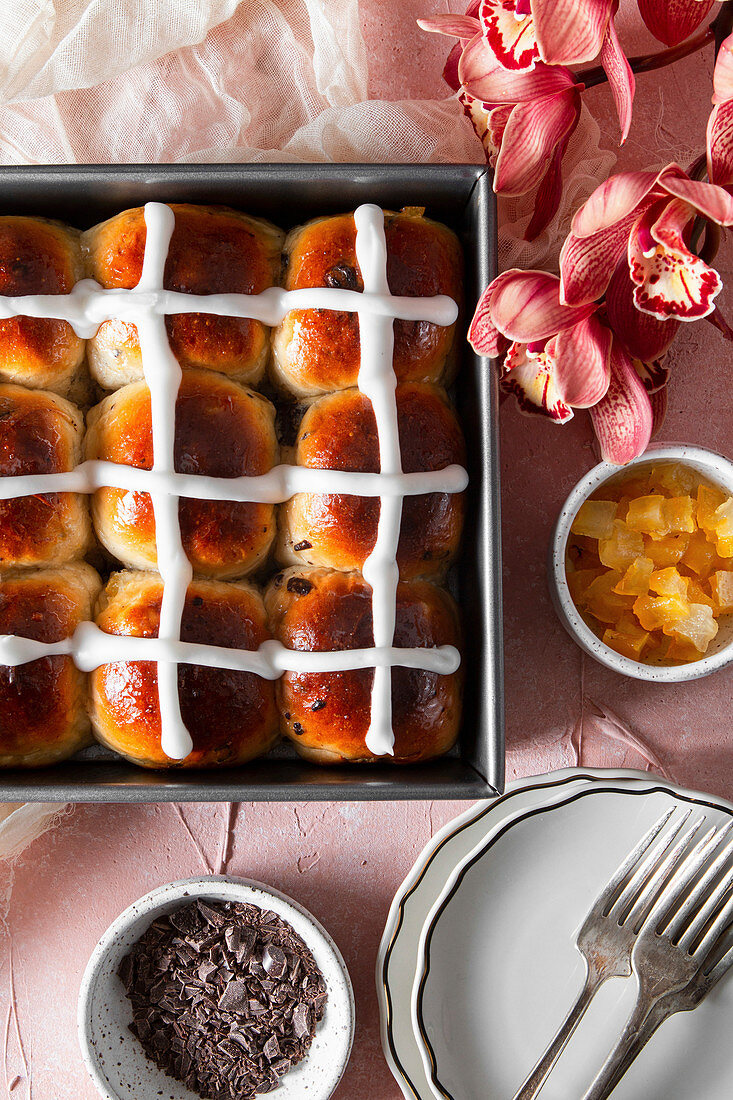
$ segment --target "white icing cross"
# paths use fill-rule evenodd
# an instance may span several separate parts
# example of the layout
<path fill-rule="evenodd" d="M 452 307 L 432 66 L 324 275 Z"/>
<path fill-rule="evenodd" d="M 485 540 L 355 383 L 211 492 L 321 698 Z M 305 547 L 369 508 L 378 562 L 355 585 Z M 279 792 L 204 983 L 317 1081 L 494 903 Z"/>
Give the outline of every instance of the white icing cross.
<path fill-rule="evenodd" d="M 457 319 L 457 304 L 449 297 L 417 298 L 391 296 L 387 281 L 387 255 L 383 212 L 370 203 L 355 210 L 356 252 L 364 284 L 364 293 L 333 288 L 293 290 L 272 287 L 257 295 L 226 294 L 194 295 L 164 290 L 163 277 L 175 217 L 168 205 L 152 202 L 145 205 L 146 239 L 141 279 L 133 290 L 106 290 L 92 280 L 81 280 L 68 295 L 0 296 L 0 318 L 27 316 L 67 320 L 80 337 L 91 338 L 103 321 L 121 317 L 137 326 L 145 379 L 150 391 L 154 462 L 150 471 L 98 460 L 86 461 L 67 473 L 0 477 L 0 500 L 48 492 L 90 492 L 107 485 L 150 492 L 155 513 L 157 558 L 163 589 L 158 639 L 108 635 L 91 622 L 80 623 L 72 637 L 56 643 L 42 643 L 12 635 L 0 635 L 0 664 L 14 666 L 55 654 L 69 655 L 86 672 L 116 661 L 157 661 L 162 749 L 170 759 L 184 759 L 194 746 L 181 717 L 177 665 L 188 664 L 250 672 L 273 681 L 285 671 L 322 673 L 374 668 L 370 724 L 365 744 L 375 755 L 392 754 L 391 669 L 397 666 L 449 674 L 459 668 L 460 656 L 455 647 L 414 648 L 394 647 L 398 569 L 396 558 L 404 496 L 437 492 L 458 493 L 467 487 L 467 472 L 457 464 L 435 472 L 408 474 L 402 472 L 395 393 L 397 382 L 393 367 L 393 322 L 397 319 L 426 321 L 447 327 Z M 174 472 L 175 407 L 182 371 L 167 342 L 166 315 L 193 312 L 258 320 L 273 328 L 293 309 L 325 309 L 358 313 L 361 353 L 358 387 L 372 403 L 379 441 L 380 473 L 332 471 L 280 465 L 261 476 L 222 478 Z M 372 589 L 373 647 L 320 653 L 291 650 L 270 639 L 253 652 L 180 641 L 181 620 L 192 569 L 183 548 L 178 513 L 179 497 L 225 501 L 282 503 L 299 491 L 380 497 L 380 514 L 376 542 L 363 567 L 363 576 Z"/>

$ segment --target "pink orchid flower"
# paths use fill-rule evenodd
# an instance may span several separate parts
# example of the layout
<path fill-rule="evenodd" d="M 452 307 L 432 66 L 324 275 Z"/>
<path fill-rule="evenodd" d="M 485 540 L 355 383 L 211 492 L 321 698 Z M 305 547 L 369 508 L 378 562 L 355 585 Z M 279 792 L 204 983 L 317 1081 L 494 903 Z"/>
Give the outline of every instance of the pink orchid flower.
<path fill-rule="evenodd" d="M 469 331 L 469 341 L 477 352 L 494 358 L 504 355 L 501 376 L 503 389 L 515 393 L 524 411 L 544 413 L 559 424 L 573 417 L 573 408 L 587 408 L 597 403 L 606 393 L 610 380 L 611 331 L 597 318 L 595 305 L 572 307 L 561 304 L 559 278 L 541 271 L 510 270 L 498 275 L 481 297 Z"/>
<path fill-rule="evenodd" d="M 670 47 L 674 47 L 683 41 L 700 26 L 714 5 L 715 0 L 638 0 L 639 11 L 645 24 L 657 40 Z"/>
<path fill-rule="evenodd" d="M 599 55 L 608 77 L 617 107 L 622 129 L 622 142 L 626 138 L 630 124 L 634 87 L 634 79 L 617 37 L 613 18 L 619 0 L 474 0 L 465 16 L 441 15 L 417 21 L 423 29 L 460 38 L 462 42 L 452 51 L 445 75 L 450 83 L 461 53 L 463 73 L 459 75 L 466 94 L 485 103 L 492 102 L 492 94 L 501 89 L 501 81 L 496 77 L 488 85 L 484 77 L 495 67 L 510 73 L 532 73 L 539 66 L 569 66 L 591 61 Z M 508 85 L 502 102 L 512 95 L 512 86 Z"/>
<path fill-rule="evenodd" d="M 573 417 L 573 408 L 589 408 L 604 460 L 622 465 L 643 452 L 649 443 L 654 421 L 651 401 L 637 365 L 619 340 L 600 319 L 596 303 L 572 307 L 561 303 L 559 278 L 545 272 L 512 270 L 500 274 L 482 295 L 469 331 L 469 342 L 479 354 L 502 359 L 501 388 L 514 394 L 524 412 L 545 414 L 556 423 L 563 424 Z"/>
<path fill-rule="evenodd" d="M 733 225 L 733 198 L 720 186 L 691 180 L 677 164 L 670 164 L 656 174 L 647 172 L 627 172 L 616 175 L 597 188 L 575 216 L 560 255 L 561 300 L 568 305 L 578 306 L 595 301 L 606 291 L 619 262 L 624 256 L 633 288 L 633 305 L 639 310 L 659 320 L 693 321 L 714 312 L 714 300 L 723 287 L 718 273 L 687 248 L 687 234 L 697 215 L 721 225 Z"/>
<path fill-rule="evenodd" d="M 733 34 L 721 43 L 714 70 L 713 82 L 714 86 L 713 109 L 708 122 L 707 133 L 707 158 L 708 176 L 711 182 L 720 185 L 733 185 Z"/>

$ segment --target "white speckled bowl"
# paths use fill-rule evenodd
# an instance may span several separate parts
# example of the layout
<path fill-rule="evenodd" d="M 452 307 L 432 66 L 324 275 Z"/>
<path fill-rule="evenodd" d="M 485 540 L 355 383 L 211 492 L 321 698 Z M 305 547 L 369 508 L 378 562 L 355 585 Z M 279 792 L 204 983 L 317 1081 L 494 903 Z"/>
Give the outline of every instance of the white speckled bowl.
<path fill-rule="evenodd" d="M 105 932 L 91 956 L 81 983 L 78 1008 L 78 1034 L 84 1062 L 99 1092 L 106 1100 L 199 1100 L 196 1094 L 168 1075 L 147 1058 L 141 1045 L 127 1028 L 132 1018 L 130 1004 L 116 972 L 123 956 L 157 917 L 195 899 L 248 902 L 271 910 L 290 923 L 310 949 L 327 982 L 328 998 L 325 1011 L 307 1056 L 284 1076 L 275 1094 L 279 1100 L 327 1100 L 336 1087 L 347 1064 L 352 1047 L 355 1011 L 352 987 L 346 966 L 336 945 L 315 918 L 293 900 L 266 886 L 240 879 L 214 876 L 184 880 L 158 887 L 126 909 Z"/>
<path fill-rule="evenodd" d="M 557 612 L 566 629 L 582 649 L 606 667 L 632 678 L 663 683 L 680 683 L 703 677 L 733 662 L 733 615 L 722 620 L 718 634 L 704 657 L 697 661 L 675 666 L 648 665 L 625 657 L 604 645 L 582 618 L 572 599 L 566 577 L 566 550 L 572 522 L 582 503 L 609 479 L 638 467 L 665 462 L 680 462 L 692 468 L 733 496 L 733 463 L 724 457 L 701 448 L 682 445 L 653 446 L 642 456 L 622 468 L 608 463 L 601 463 L 588 472 L 578 483 L 568 497 L 558 517 L 550 547 L 548 574 L 551 595 Z"/>

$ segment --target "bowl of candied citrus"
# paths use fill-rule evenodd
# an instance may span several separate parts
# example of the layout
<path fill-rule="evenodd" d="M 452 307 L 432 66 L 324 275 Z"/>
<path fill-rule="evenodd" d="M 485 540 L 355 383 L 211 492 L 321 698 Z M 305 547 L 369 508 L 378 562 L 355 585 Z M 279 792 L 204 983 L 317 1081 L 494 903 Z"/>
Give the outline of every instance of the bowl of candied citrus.
<path fill-rule="evenodd" d="M 608 667 L 634 678 L 664 682 L 680 682 L 704 676 L 733 661 L 733 462 L 699 447 L 659 446 L 622 468 L 604 462 L 589 472 L 571 492 L 558 519 L 551 548 L 550 577 L 553 599 L 564 626 L 585 651 Z"/>

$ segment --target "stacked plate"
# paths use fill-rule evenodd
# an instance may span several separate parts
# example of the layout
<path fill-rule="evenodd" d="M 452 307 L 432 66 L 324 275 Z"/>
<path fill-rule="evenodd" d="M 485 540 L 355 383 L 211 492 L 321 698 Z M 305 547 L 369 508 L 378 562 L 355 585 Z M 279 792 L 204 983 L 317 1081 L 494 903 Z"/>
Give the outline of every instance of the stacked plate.
<path fill-rule="evenodd" d="M 394 899 L 378 954 L 377 975 L 384 1053 L 404 1095 L 411 1100 L 510 1100 L 560 1025 L 582 986 L 585 966 L 574 945 L 577 930 L 598 894 L 647 829 L 672 805 L 694 806 L 712 826 L 733 816 L 733 806 L 723 800 L 682 790 L 646 773 L 567 770 L 517 783 L 501 798 L 474 807 L 441 831 L 426 847 Z M 730 1036 L 733 1025 L 733 974 L 726 976 L 695 1012 L 675 1015 L 660 1028 L 615 1091 L 613 1100 L 637 1100 L 641 1096 L 680 1100 L 702 1095 L 708 1100 L 728 1100 L 733 1093 L 733 1060 L 730 1056 Z M 634 978 L 609 980 L 602 988 L 543 1089 L 542 1100 L 580 1100 L 619 1035 L 635 1001 L 636 983 Z"/>

